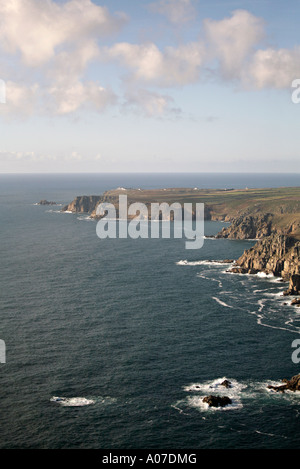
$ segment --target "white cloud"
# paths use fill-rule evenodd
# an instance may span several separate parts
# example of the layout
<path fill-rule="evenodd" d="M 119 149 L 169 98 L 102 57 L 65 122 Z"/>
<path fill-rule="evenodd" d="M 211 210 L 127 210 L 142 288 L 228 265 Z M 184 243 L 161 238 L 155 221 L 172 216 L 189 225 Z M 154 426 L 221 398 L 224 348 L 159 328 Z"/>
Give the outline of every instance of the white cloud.
<path fill-rule="evenodd" d="M 171 97 L 167 95 L 163 95 L 155 92 L 143 89 L 135 89 L 127 92 L 125 96 L 126 100 L 124 106 L 125 110 L 130 110 L 143 115 L 147 117 L 157 117 L 161 118 L 166 117 L 178 117 L 181 113 L 180 109 L 174 107 L 174 101 Z"/>
<path fill-rule="evenodd" d="M 228 17 L 218 20 L 204 19 L 201 39 L 173 46 L 159 47 L 156 42 L 139 43 L 117 42 L 109 46 L 101 44 L 103 37 L 120 30 L 126 20 L 125 14 L 112 15 L 107 8 L 98 5 L 90 0 L 70 0 L 63 2 L 51 0 L 8 0 L 0 2 L 0 48 L 2 52 L 1 78 L 6 79 L 6 104 L 0 107 L 1 116 L 23 116 L 35 114 L 68 115 L 86 109 L 102 112 L 109 107 L 122 102 L 110 88 L 102 86 L 97 77 L 88 78 L 89 66 L 96 63 L 98 75 L 105 62 L 115 62 L 128 72 L 123 81 L 125 108 L 149 116 L 162 116 L 180 114 L 171 96 L 160 93 L 160 88 L 182 87 L 208 79 L 207 69 L 222 80 L 232 81 L 246 88 L 289 88 L 293 79 L 300 76 L 300 46 L 290 49 L 262 48 L 265 32 L 264 21 L 245 10 L 236 10 Z M 174 24 L 184 23 L 191 18 L 195 2 L 191 0 L 161 0 L 150 4 L 151 10 L 164 15 Z"/>
<path fill-rule="evenodd" d="M 78 44 L 73 50 L 63 50 L 55 55 L 51 65 L 46 71 L 47 76 L 52 82 L 61 83 L 78 79 L 78 78 L 84 74 L 89 64 L 98 59 L 100 52 L 96 41 L 92 40 L 88 40 Z"/>
<path fill-rule="evenodd" d="M 25 163 L 32 162 L 55 161 L 57 160 L 57 156 L 53 155 L 51 155 L 39 154 L 33 151 L 1 151 L 0 154 L 0 163 L 9 162 L 9 161 L 16 162 L 21 162 L 21 161 Z"/>
<path fill-rule="evenodd" d="M 238 81 L 242 87 L 255 89 L 270 88 L 281 89 L 290 88 L 292 80 L 300 76 L 300 45 L 292 49 L 282 48 L 261 48 L 261 43 L 265 36 L 264 21 L 245 10 L 238 10 L 233 12 L 231 17 L 219 21 L 205 20 L 204 23 L 208 48 L 209 46 L 212 59 L 217 59 L 220 65 L 219 74 L 222 78 Z"/>
<path fill-rule="evenodd" d="M 115 104 L 117 99 L 115 95 L 112 91 L 105 89 L 96 83 L 92 82 L 83 83 L 78 80 L 67 85 L 64 83 L 61 85 L 55 85 L 48 89 L 47 97 L 49 98 L 49 109 L 53 108 L 51 113 L 56 114 L 64 115 L 76 112 L 78 110 L 84 108 L 91 108 L 98 111 L 102 111 L 110 105 Z"/>
<path fill-rule="evenodd" d="M 97 83 L 92 81 L 83 82 L 76 79 L 68 81 L 60 81 L 48 87 L 42 87 L 37 83 L 30 85 L 23 83 L 18 83 L 11 81 L 6 82 L 6 103 L 0 106 L 0 115 L 4 116 L 9 119 L 17 116 L 21 119 L 32 115 L 36 113 L 40 115 L 66 115 L 74 113 L 79 110 L 88 109 L 98 112 L 102 112 L 108 107 L 117 104 L 117 96 L 109 89 L 105 89 Z"/>
<path fill-rule="evenodd" d="M 195 13 L 195 9 L 193 4 L 193 0 L 159 0 L 148 5 L 149 9 L 154 13 L 158 13 L 167 17 L 169 21 L 175 24 L 185 23 L 189 21 L 194 17 Z"/>
<path fill-rule="evenodd" d="M 126 43 L 119 43 L 106 50 L 106 57 L 112 59 L 117 59 L 126 67 L 134 71 L 132 78 L 161 86 L 181 86 L 190 83 L 196 82 L 199 78 L 200 69 L 205 57 L 205 49 L 202 43 L 198 42 L 194 42 L 184 45 L 182 45 L 177 48 L 167 46 L 163 52 L 153 43 L 142 44 L 142 45 Z"/>
<path fill-rule="evenodd" d="M 269 48 L 265 50 L 258 50 L 254 55 L 247 70 L 247 76 L 244 77 L 244 82 L 258 89 L 265 88 L 290 88 L 293 80 L 300 77 L 300 46 L 293 49 L 273 49 Z"/>
<path fill-rule="evenodd" d="M 35 110 L 38 105 L 40 94 L 40 88 L 38 82 L 31 85 L 27 85 L 26 83 L 17 83 L 10 80 L 5 82 L 6 94 L 6 100 L 5 104 L 1 105 L 1 114 L 7 117 L 11 117 L 16 114 L 20 117 L 25 117 L 34 113 Z"/>
<path fill-rule="evenodd" d="M 106 49 L 105 54 L 107 58 L 116 60 L 131 72 L 130 79 L 162 87 L 182 86 L 199 82 L 206 74 L 207 67 L 223 79 L 230 80 L 239 80 L 243 81 L 246 73 L 255 53 L 265 34 L 264 27 L 264 21 L 245 10 L 235 10 L 230 17 L 220 20 L 204 19 L 203 37 L 199 40 L 174 47 L 167 47 L 161 49 L 153 42 L 142 44 L 118 43 Z"/>
<path fill-rule="evenodd" d="M 114 17 L 108 12 L 107 8 L 95 5 L 91 0 L 71 0 L 65 3 L 59 4 L 51 0 L 46 1 L 34 0 L 10 0 L 0 3 L 0 38 L 1 46 L 6 52 L 13 53 L 19 52 L 25 64 L 31 66 L 39 66 L 46 63 L 54 57 L 57 48 L 62 45 L 78 43 L 84 40 L 114 32 L 120 28 L 124 22 L 124 16 Z"/>
<path fill-rule="evenodd" d="M 19 115 L 31 114 L 34 110 L 40 112 L 50 112 L 54 114 L 68 114 L 88 107 L 100 112 L 115 101 L 115 96 L 110 90 L 106 90 L 96 82 L 84 80 L 85 74 L 90 63 L 99 58 L 99 46 L 98 42 L 104 35 L 111 34 L 119 30 L 126 20 L 125 15 L 119 14 L 115 16 L 111 15 L 105 7 L 98 6 L 90 0 L 70 0 L 64 3 L 58 3 L 52 0 L 43 1 L 37 0 L 10 0 L 0 3 L 0 47 L 7 57 L 14 57 L 14 61 L 10 63 L 9 73 L 3 69 L 3 78 L 12 74 L 11 64 L 15 63 L 16 77 L 25 76 L 21 83 L 7 81 L 7 105 L 1 113 L 6 115 L 15 113 Z M 39 83 L 32 83 L 35 76 Z"/>
<path fill-rule="evenodd" d="M 218 21 L 207 19 L 204 21 L 204 25 L 207 42 L 212 59 L 219 60 L 221 75 L 226 78 L 239 78 L 244 65 L 254 51 L 256 46 L 260 43 L 264 36 L 264 23 L 262 19 L 257 17 L 245 10 L 235 10 L 230 18 L 225 18 Z"/>

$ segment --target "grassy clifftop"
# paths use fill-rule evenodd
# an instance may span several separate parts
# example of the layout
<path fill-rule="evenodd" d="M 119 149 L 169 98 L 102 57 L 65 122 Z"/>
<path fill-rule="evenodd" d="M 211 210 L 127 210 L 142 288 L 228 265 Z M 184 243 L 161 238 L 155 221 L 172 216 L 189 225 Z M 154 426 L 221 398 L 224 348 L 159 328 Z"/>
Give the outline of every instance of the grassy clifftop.
<path fill-rule="evenodd" d="M 119 195 L 127 195 L 129 204 L 136 202 L 142 202 L 148 205 L 155 202 L 161 203 L 166 202 L 170 204 L 174 202 L 185 203 L 205 203 L 205 219 L 229 221 L 234 222 L 238 220 L 245 221 L 246 217 L 252 217 L 250 222 L 255 224 L 255 220 L 259 220 L 260 225 L 264 223 L 262 219 L 266 215 L 270 225 L 270 230 L 279 232 L 300 239 L 300 187 L 290 187 L 292 188 L 241 189 L 213 190 L 182 188 L 171 188 L 155 190 L 127 189 L 118 189 L 105 192 L 101 198 L 102 201 L 109 201 L 117 206 Z"/>
<path fill-rule="evenodd" d="M 99 196 L 79 196 L 62 210 L 77 212 L 89 212 L 95 218 L 97 205 L 101 202 L 111 202 L 118 208 L 119 195 L 128 195 L 128 205 L 137 202 L 142 202 L 148 206 L 152 203 L 166 203 L 171 204 L 175 202 L 183 203 L 205 203 L 205 218 L 209 220 L 219 220 L 232 222 L 231 226 L 223 231 L 219 236 L 232 238 L 263 237 L 274 231 L 300 240 L 300 187 L 284 188 L 240 189 L 231 189 L 221 190 L 210 189 L 172 188 L 147 190 L 137 189 L 128 189 L 120 188 L 108 191 Z"/>

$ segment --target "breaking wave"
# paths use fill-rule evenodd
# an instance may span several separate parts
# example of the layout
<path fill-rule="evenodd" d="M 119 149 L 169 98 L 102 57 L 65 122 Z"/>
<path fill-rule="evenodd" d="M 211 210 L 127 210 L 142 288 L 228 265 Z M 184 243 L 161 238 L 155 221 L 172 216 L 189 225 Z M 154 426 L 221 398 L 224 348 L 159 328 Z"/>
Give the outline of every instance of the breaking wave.
<path fill-rule="evenodd" d="M 211 381 L 195 382 L 183 387 L 183 391 L 189 394 L 187 397 L 176 402 L 172 407 L 180 413 L 189 415 L 193 408 L 201 412 L 214 412 L 236 410 L 241 410 L 246 402 L 255 400 L 259 407 L 264 405 L 271 399 L 289 405 L 300 404 L 300 392 L 287 391 L 284 393 L 279 393 L 269 388 L 269 386 L 277 386 L 282 385 L 281 381 L 270 380 L 260 381 L 247 381 L 241 382 L 235 379 L 229 379 L 225 377 L 215 379 Z M 226 396 L 231 399 L 231 404 L 221 407 L 210 407 L 207 403 L 203 402 L 204 397 L 210 395 L 218 396 L 222 397 Z M 224 382 L 228 382 L 228 387 L 224 386 Z"/>
<path fill-rule="evenodd" d="M 225 307 L 232 308 L 234 307 L 230 305 L 229 305 L 226 303 L 222 301 L 218 298 L 216 297 L 212 297 L 213 299 L 221 305 Z"/>
<path fill-rule="evenodd" d="M 194 266 L 201 265 L 210 265 L 214 266 L 218 265 L 219 266 L 229 265 L 232 263 L 230 262 L 223 261 L 217 260 L 203 260 L 193 261 L 181 260 L 177 262 L 176 261 L 176 265 Z"/>
<path fill-rule="evenodd" d="M 70 398 L 61 397 L 53 396 L 50 400 L 50 402 L 53 402 L 65 407 L 78 407 L 91 405 L 95 403 L 95 401 L 94 400 L 80 397 L 76 397 Z"/>

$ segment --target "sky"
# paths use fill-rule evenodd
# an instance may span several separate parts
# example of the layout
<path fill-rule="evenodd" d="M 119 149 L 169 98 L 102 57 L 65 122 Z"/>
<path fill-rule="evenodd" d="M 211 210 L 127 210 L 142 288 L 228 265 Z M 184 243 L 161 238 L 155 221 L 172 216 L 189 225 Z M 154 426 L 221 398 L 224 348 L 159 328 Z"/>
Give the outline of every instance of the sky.
<path fill-rule="evenodd" d="M 285 172 L 300 173 L 300 147 L 299 142 L 300 100 L 292 97 L 300 98 L 300 77 L 300 1 L 254 0 L 249 1 L 191 0 L 0 0 L 0 173 L 125 172 Z"/>

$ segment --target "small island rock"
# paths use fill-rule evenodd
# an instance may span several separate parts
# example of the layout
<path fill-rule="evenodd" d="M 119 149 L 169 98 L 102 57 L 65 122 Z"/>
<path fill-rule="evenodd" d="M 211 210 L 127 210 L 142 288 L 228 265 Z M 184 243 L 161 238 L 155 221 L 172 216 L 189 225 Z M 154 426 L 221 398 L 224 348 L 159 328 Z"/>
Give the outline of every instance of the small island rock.
<path fill-rule="evenodd" d="M 57 205 L 56 202 L 44 200 L 42 200 L 37 204 L 40 205 Z"/>
<path fill-rule="evenodd" d="M 203 398 L 203 402 L 208 404 L 210 408 L 211 407 L 224 407 L 232 403 L 231 399 L 227 396 L 218 396 L 210 395 Z"/>

